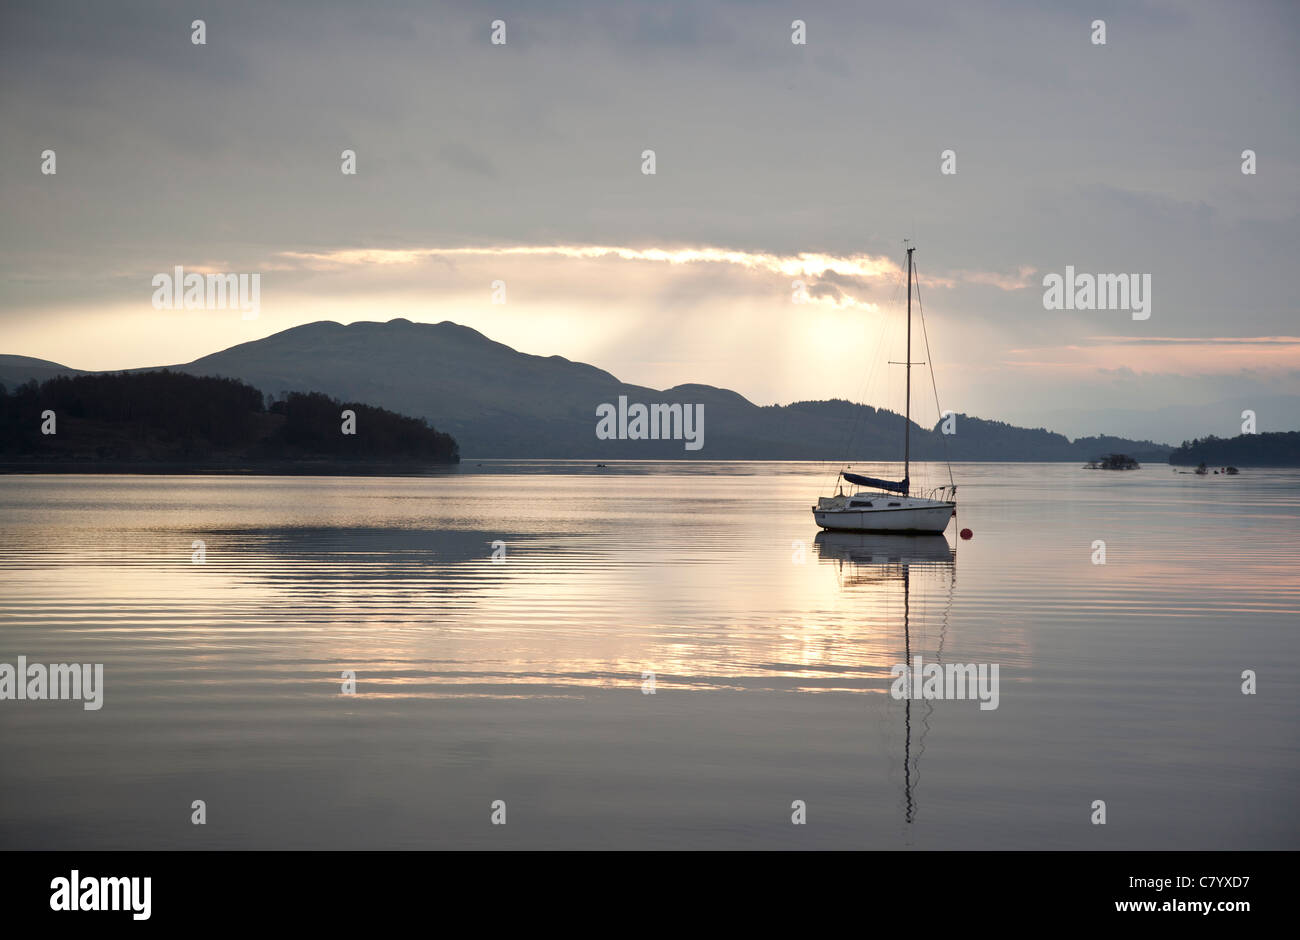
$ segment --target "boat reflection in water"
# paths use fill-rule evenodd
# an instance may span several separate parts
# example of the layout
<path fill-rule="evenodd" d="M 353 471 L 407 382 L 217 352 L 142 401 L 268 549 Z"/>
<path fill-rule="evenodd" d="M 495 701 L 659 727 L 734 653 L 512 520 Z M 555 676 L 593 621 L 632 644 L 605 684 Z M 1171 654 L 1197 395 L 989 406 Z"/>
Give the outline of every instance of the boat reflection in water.
<path fill-rule="evenodd" d="M 914 578 L 929 580 L 931 575 L 946 583 L 946 598 L 941 614 L 935 614 L 939 634 L 934 644 L 927 643 L 926 661 L 941 663 L 955 584 L 955 554 L 944 535 L 900 535 L 823 531 L 814 538 L 818 561 L 837 565 L 841 588 L 847 590 L 896 582 L 902 587 L 902 663 L 911 665 L 913 652 L 922 653 L 921 649 L 914 646 L 911 591 Z M 904 698 L 904 760 L 903 764 L 904 820 L 909 825 L 915 819 L 916 807 L 913 790 L 919 774 L 919 761 L 933 708 L 932 700 L 919 700 L 921 726 L 915 757 L 912 748 L 912 698 Z"/>
<path fill-rule="evenodd" d="M 904 567 L 925 565 L 939 567 L 951 567 L 955 559 L 955 554 L 946 537 L 940 534 L 921 534 L 917 535 L 845 532 L 825 530 L 816 533 L 815 544 L 819 560 L 835 562 L 852 566 Z M 892 577 L 899 577 L 896 571 Z"/>

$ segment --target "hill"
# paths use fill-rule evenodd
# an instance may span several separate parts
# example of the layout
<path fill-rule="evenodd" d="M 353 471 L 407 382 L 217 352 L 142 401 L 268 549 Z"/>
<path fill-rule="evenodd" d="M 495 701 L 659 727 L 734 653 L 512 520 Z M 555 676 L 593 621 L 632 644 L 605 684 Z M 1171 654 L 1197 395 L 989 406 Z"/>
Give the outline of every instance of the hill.
<path fill-rule="evenodd" d="M 388 322 L 310 323 L 169 368 L 190 374 L 236 378 L 275 395 L 296 391 L 319 391 L 342 400 L 368 402 L 400 413 L 420 416 L 457 439 L 463 452 L 476 457 L 617 459 L 638 458 L 900 460 L 904 417 L 890 411 L 844 401 L 808 401 L 760 407 L 733 391 L 697 383 L 660 390 L 629 384 L 596 367 L 560 357 L 527 355 L 455 323 L 421 324 L 397 318 Z M 959 414 L 955 436 L 912 424 L 913 456 L 918 459 L 993 460 L 1087 460 L 1109 451 L 1129 452 L 1141 460 L 1164 460 L 1171 449 L 1166 445 L 1113 438 L 1070 440 L 1062 435 Z M 631 404 L 704 405 L 704 447 L 687 450 L 682 440 L 601 440 L 596 435 L 598 406 L 618 404 L 621 395 Z M 0 362 L 0 380 L 22 373 Z"/>

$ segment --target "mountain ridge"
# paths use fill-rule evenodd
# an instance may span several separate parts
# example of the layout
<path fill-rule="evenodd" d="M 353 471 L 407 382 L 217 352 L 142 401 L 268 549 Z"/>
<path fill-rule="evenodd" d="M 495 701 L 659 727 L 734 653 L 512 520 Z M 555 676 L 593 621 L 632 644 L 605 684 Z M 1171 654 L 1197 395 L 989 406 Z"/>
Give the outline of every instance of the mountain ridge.
<path fill-rule="evenodd" d="M 140 372 L 159 369 L 239 379 L 271 395 L 317 391 L 339 399 L 360 401 L 423 418 L 460 441 L 462 455 L 486 458 L 628 458 L 900 460 L 903 417 L 895 412 L 839 399 L 792 402 L 786 405 L 757 405 L 733 390 L 691 381 L 661 390 L 624 382 L 597 366 L 561 357 L 523 353 L 452 320 L 424 324 L 397 318 L 344 324 L 327 319 L 299 325 L 180 364 L 113 371 Z M 953 436 L 912 423 L 912 453 L 915 460 L 1087 460 L 1114 449 L 1144 460 L 1165 460 L 1172 449 L 1169 445 L 1104 436 L 1074 440 L 1054 432 L 959 414 Z M 681 440 L 601 440 L 596 437 L 597 405 L 618 403 L 621 395 L 631 404 L 675 403 L 704 405 L 704 447 L 688 451 Z M 84 372 L 30 357 L 0 356 L 0 382 L 11 385 L 26 378 Z M 842 452 L 850 438 L 858 442 L 851 455 Z"/>

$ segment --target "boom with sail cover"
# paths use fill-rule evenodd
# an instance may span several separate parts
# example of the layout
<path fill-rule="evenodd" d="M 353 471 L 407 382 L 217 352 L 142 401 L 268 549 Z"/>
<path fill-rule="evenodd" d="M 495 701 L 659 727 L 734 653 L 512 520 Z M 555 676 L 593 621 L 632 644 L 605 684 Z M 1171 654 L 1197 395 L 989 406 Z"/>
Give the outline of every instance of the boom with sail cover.
<path fill-rule="evenodd" d="M 878 488 L 890 492 L 895 492 L 905 496 L 909 494 L 909 478 L 897 482 L 855 474 L 846 471 L 842 473 L 843 478 L 849 482 L 858 485 Z"/>

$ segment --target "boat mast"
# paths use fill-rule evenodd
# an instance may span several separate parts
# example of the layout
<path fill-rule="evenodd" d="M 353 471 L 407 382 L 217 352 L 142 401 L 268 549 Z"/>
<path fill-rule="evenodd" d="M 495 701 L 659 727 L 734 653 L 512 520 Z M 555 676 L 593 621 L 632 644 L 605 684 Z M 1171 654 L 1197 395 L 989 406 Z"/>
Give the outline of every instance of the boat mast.
<path fill-rule="evenodd" d="M 906 378 L 905 429 L 904 470 L 903 482 L 908 491 L 902 495 L 909 495 L 910 490 L 910 371 L 912 366 L 911 355 L 911 308 L 913 263 L 912 254 L 915 248 L 910 245 L 907 249 L 908 270 L 907 297 L 907 337 Z"/>

